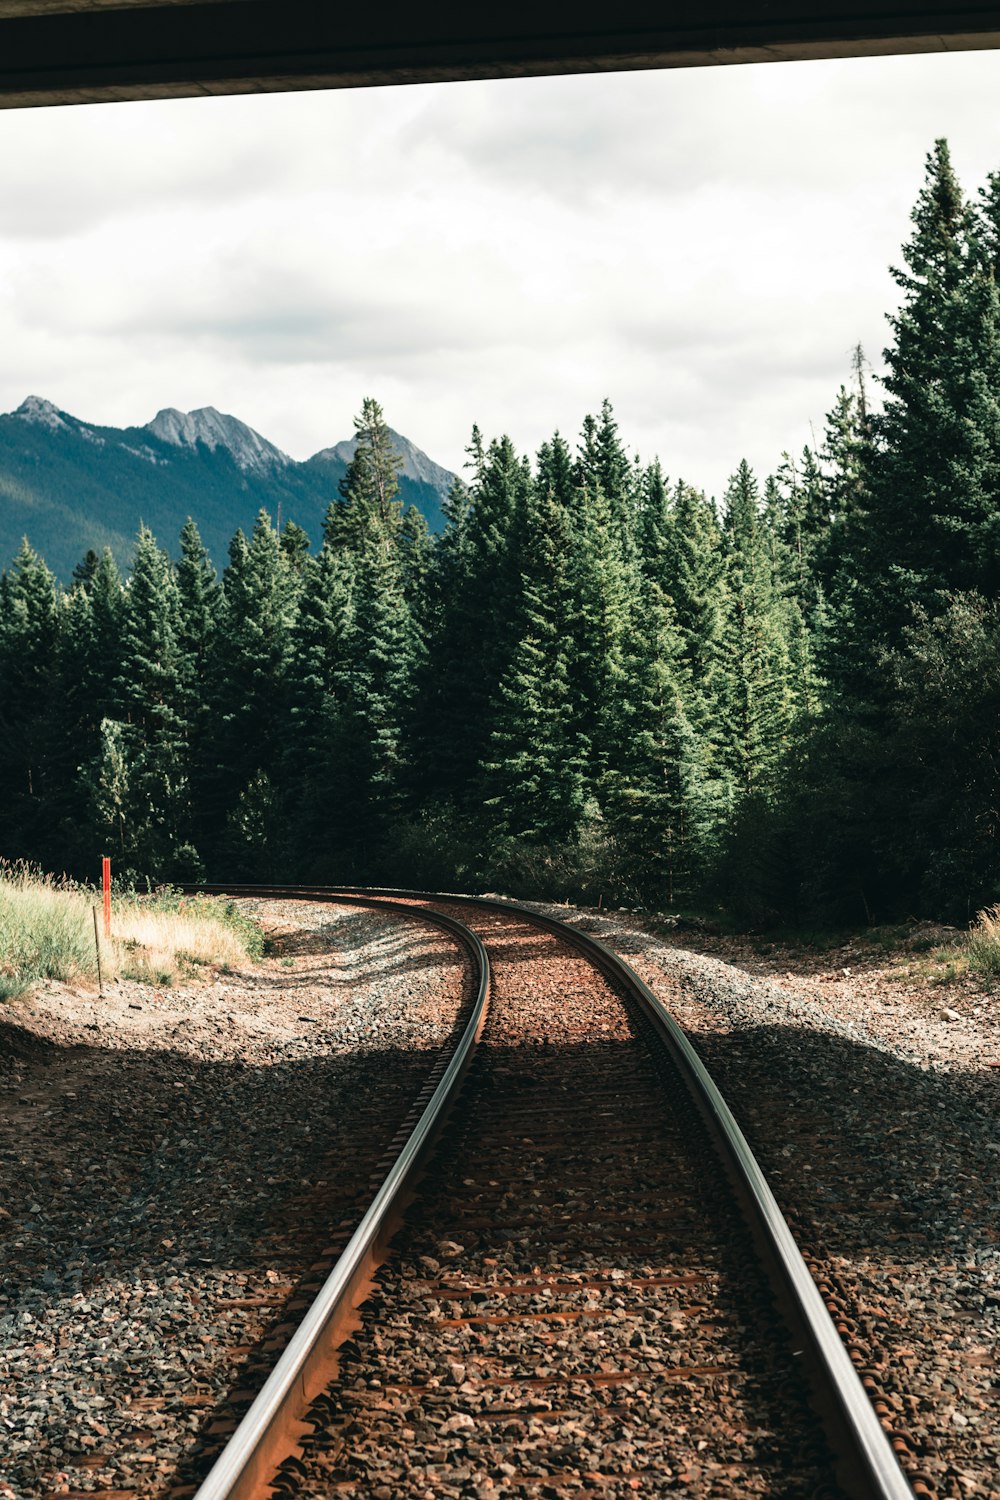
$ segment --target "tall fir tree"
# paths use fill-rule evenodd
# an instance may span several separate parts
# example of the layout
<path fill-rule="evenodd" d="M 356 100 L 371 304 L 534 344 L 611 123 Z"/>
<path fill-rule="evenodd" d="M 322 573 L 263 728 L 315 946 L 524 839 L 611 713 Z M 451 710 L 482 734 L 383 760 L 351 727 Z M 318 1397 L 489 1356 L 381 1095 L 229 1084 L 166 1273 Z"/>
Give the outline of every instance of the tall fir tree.
<path fill-rule="evenodd" d="M 425 791 L 430 797 L 452 802 L 469 814 L 476 809 L 478 767 L 486 755 L 491 708 L 511 658 L 520 601 L 524 522 L 533 487 L 532 476 L 506 436 L 485 445 L 477 428 L 470 443 L 471 485 L 454 490 L 440 543 L 434 581 L 434 601 L 427 642 L 427 670 L 421 673 L 420 697 L 425 700 L 416 755 Z"/>
<path fill-rule="evenodd" d="M 398 476 L 403 460 L 395 448 L 381 406 L 372 398 L 364 398 L 361 411 L 355 421 L 355 451 L 340 485 L 340 504 L 334 503 L 328 512 L 325 527 L 325 538 L 330 545 L 351 547 L 374 534 L 373 526 L 388 546 L 400 528 L 403 509 L 398 498 L 399 489 Z"/>
<path fill-rule="evenodd" d="M 340 707 L 339 685 L 347 672 L 353 621 L 351 593 L 352 559 L 326 542 L 307 568 L 293 631 L 288 676 L 288 741 L 281 782 L 288 788 L 289 817 L 301 873 L 315 879 L 329 872 L 332 833 L 339 811 L 340 777 L 336 762 Z"/>
<path fill-rule="evenodd" d="M 59 741 L 54 734 L 53 711 L 57 704 L 58 649 L 64 612 L 53 575 L 25 538 L 12 567 L 0 577 L 0 782 L 5 790 L 0 809 L 0 833 L 6 854 L 23 857 L 32 852 L 39 828 L 45 827 L 52 790 L 53 757 Z"/>
<path fill-rule="evenodd" d="M 180 533 L 180 555 L 175 567 L 179 605 L 178 644 L 181 652 L 188 742 L 188 762 L 191 803 L 191 840 L 196 847 L 204 846 L 210 837 L 211 821 L 208 809 L 213 778 L 215 729 L 210 691 L 215 654 L 218 648 L 223 604 L 222 590 L 216 570 L 202 541 L 196 523 L 189 516 Z"/>
<path fill-rule="evenodd" d="M 900 311 L 889 319 L 895 340 L 886 351 L 885 408 L 871 419 L 873 434 L 862 503 L 847 531 L 837 599 L 844 639 L 839 655 L 839 674 L 851 692 L 879 696 L 878 651 L 899 642 L 916 609 L 937 613 L 948 591 L 975 589 L 993 598 L 1000 588 L 1000 552 L 997 529 L 1000 500 L 1000 308 L 994 276 L 983 255 L 976 220 L 964 198 L 943 139 L 928 156 L 925 182 L 913 212 L 914 233 L 904 250 L 905 269 L 893 272 L 904 296 Z"/>
<path fill-rule="evenodd" d="M 683 644 L 668 601 L 658 581 L 647 579 L 633 601 L 635 619 L 625 660 L 622 685 L 616 701 L 616 749 L 610 760 L 602 792 L 607 822 L 618 849 L 623 883 L 634 894 L 658 903 L 692 895 L 709 862 L 719 780 L 712 777 L 709 753 L 692 725 L 684 705 L 690 691 L 683 665 Z"/>
<path fill-rule="evenodd" d="M 271 789 L 284 759 L 287 704 L 287 677 L 299 582 L 270 518 L 263 510 L 258 516 L 249 544 L 242 532 L 237 532 L 230 547 L 230 563 L 223 576 L 223 601 L 212 678 L 212 711 L 216 726 L 214 761 L 204 808 L 210 837 L 210 854 L 224 862 L 243 857 L 242 835 L 235 823 L 226 831 L 227 820 L 248 788 L 263 786 L 262 775 Z M 275 846 L 257 853 L 277 872 L 282 866 L 285 852 Z"/>
<path fill-rule="evenodd" d="M 117 796 L 115 825 L 106 828 L 109 837 L 117 830 L 120 851 L 131 871 L 158 880 L 192 876 L 202 869 L 193 845 L 190 776 L 190 671 L 181 640 L 181 605 L 179 585 L 169 560 L 147 528 L 140 530 L 123 610 L 121 654 L 115 693 L 119 717 L 103 721 L 104 739 L 95 772 L 95 796 L 99 805 L 108 788 L 101 782 L 108 769 L 104 757 L 111 755 L 113 776 L 122 783 Z M 118 723 L 119 732 L 107 728 Z"/>
<path fill-rule="evenodd" d="M 769 540 L 760 511 L 760 498 L 755 476 L 744 459 L 732 479 L 726 493 L 725 535 L 727 540 L 729 605 L 723 643 L 726 684 L 724 731 L 724 753 L 738 798 L 767 797 L 773 790 L 774 777 L 786 749 L 794 713 L 789 652 Z"/>
<path fill-rule="evenodd" d="M 587 744 L 580 734 L 572 697 L 570 665 L 574 603 L 568 561 L 570 537 L 567 513 L 552 493 L 534 492 L 527 507 L 518 640 L 494 700 L 490 738 L 482 768 L 482 796 L 487 825 L 499 838 L 549 846 L 575 839 L 585 807 Z"/>
<path fill-rule="evenodd" d="M 340 668 L 331 675 L 336 697 L 335 729 L 332 743 L 334 775 L 331 837 L 342 872 L 369 876 L 381 857 L 388 830 L 399 817 L 405 797 L 406 773 L 404 736 L 410 720 L 413 686 L 421 649 L 406 596 L 404 559 L 398 537 L 388 537 L 379 512 L 370 514 L 366 534 L 355 535 L 349 580 L 350 627 Z"/>

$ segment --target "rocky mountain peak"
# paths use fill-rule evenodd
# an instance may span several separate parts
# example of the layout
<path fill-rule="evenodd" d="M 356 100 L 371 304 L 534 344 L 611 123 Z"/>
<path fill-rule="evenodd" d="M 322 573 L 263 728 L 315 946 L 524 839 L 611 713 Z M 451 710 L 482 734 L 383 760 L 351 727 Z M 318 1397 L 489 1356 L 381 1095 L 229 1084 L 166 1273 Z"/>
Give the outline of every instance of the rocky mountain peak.
<path fill-rule="evenodd" d="M 288 466 L 293 460 L 239 419 L 208 406 L 185 413 L 175 408 L 162 408 L 144 430 L 161 441 L 175 446 L 194 448 L 201 442 L 212 451 L 221 447 L 230 453 L 238 467 L 245 472 L 265 472 Z"/>
<path fill-rule="evenodd" d="M 69 425 L 63 413 L 49 400 L 30 394 L 12 414 L 22 419 L 54 430 L 67 429 Z"/>
<path fill-rule="evenodd" d="M 403 459 L 401 474 L 406 477 L 438 488 L 443 494 L 447 494 L 454 476 L 450 472 L 434 462 L 424 452 L 408 439 L 390 428 L 389 433 L 395 450 Z M 333 459 L 349 464 L 357 448 L 358 440 L 356 436 L 321 451 L 313 456 L 312 462 Z"/>

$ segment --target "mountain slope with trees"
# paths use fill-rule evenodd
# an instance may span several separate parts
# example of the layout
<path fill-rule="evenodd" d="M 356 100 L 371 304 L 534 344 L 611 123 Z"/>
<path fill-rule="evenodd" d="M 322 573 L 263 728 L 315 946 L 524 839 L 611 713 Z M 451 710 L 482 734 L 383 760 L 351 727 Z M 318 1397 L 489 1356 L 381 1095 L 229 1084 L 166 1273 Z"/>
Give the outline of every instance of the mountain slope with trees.
<path fill-rule="evenodd" d="M 111 547 L 121 568 L 129 562 L 140 523 L 162 537 L 174 537 L 188 515 L 195 517 L 204 543 L 216 563 L 222 565 L 230 539 L 237 527 L 249 528 L 261 507 L 297 523 L 318 544 L 325 513 L 349 467 L 354 439 L 324 450 L 299 464 L 242 422 L 208 407 L 187 414 L 168 408 L 143 427 L 120 429 L 87 424 L 37 397 L 28 397 L 15 412 L 0 415 L 0 562 L 13 560 L 24 536 L 64 581 L 84 552 Z M 399 484 L 405 501 L 420 510 L 433 530 L 441 529 L 441 506 L 453 477 L 400 434 L 390 435 L 404 462 Z"/>

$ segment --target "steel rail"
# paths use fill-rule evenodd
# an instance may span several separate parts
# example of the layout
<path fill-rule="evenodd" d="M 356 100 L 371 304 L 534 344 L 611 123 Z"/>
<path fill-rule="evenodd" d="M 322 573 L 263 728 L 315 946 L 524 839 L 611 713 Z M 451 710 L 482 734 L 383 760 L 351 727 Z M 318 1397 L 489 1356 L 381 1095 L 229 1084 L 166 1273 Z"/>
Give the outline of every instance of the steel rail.
<path fill-rule="evenodd" d="M 594 936 L 522 904 L 489 897 L 388 888 L 299 886 L 267 887 L 242 885 L 197 887 L 208 892 L 260 896 L 279 892 L 282 897 L 373 904 L 376 900 L 464 905 L 515 915 L 558 936 L 591 959 L 610 978 L 631 995 L 667 1049 L 717 1149 L 763 1261 L 775 1295 L 793 1337 L 796 1355 L 801 1353 L 841 1485 L 851 1500 L 914 1500 L 914 1495 L 774 1195 L 739 1125 L 689 1038 L 661 1001 L 624 959 Z M 241 1489 L 208 1488 L 208 1480 L 194 1500 L 224 1500 L 247 1493 Z M 225 1452 L 216 1466 L 221 1471 Z"/>
<path fill-rule="evenodd" d="M 840 1482 L 852 1500 L 914 1500 L 914 1494 L 764 1174 L 735 1117 L 687 1035 L 662 1002 L 623 958 L 594 936 L 516 902 L 492 898 L 386 889 L 382 894 L 399 899 L 474 906 L 515 914 L 559 936 L 585 954 L 637 1000 L 671 1055 L 721 1157 L 763 1259 L 771 1285 L 810 1377 L 817 1411 L 824 1424 Z"/>
<path fill-rule="evenodd" d="M 336 1370 L 336 1349 L 350 1330 L 350 1317 L 364 1296 L 389 1240 L 398 1227 L 417 1176 L 460 1089 L 484 1025 L 489 1001 L 490 971 L 488 954 L 479 936 L 452 917 L 382 897 L 345 893 L 334 898 L 324 892 L 295 889 L 293 898 L 332 901 L 390 911 L 429 922 L 456 937 L 472 958 L 478 977 L 470 1015 L 459 1040 L 417 1122 L 353 1234 L 275 1366 L 196 1493 L 195 1500 L 243 1500 L 265 1493 L 280 1462 L 293 1451 L 303 1430 L 301 1420 L 314 1398 L 329 1384 Z M 282 898 L 293 895 L 292 887 L 182 886 L 187 893 L 209 892 Z"/>

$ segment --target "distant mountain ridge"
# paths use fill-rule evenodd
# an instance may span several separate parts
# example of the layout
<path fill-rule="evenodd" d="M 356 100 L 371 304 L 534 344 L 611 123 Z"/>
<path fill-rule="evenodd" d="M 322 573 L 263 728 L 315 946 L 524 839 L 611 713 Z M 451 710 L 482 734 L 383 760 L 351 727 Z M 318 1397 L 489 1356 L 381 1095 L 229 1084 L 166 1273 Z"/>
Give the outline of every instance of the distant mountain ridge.
<path fill-rule="evenodd" d="M 225 564 L 229 541 L 238 528 L 249 531 L 260 508 L 300 524 L 317 545 L 327 507 L 335 498 L 356 446 L 356 438 L 339 442 L 298 463 L 240 419 L 207 406 L 187 413 L 164 407 L 144 426 L 121 429 L 85 423 L 40 396 L 28 396 L 14 412 L 0 415 L 0 569 L 8 565 L 25 535 L 57 575 L 66 580 L 87 550 L 110 546 L 126 569 L 140 522 L 147 524 L 165 548 L 174 552 L 181 525 L 192 514 L 218 567 Z M 419 508 L 434 531 L 443 524 L 441 505 L 455 477 L 402 435 L 391 432 L 401 458 L 400 499 Z"/>

